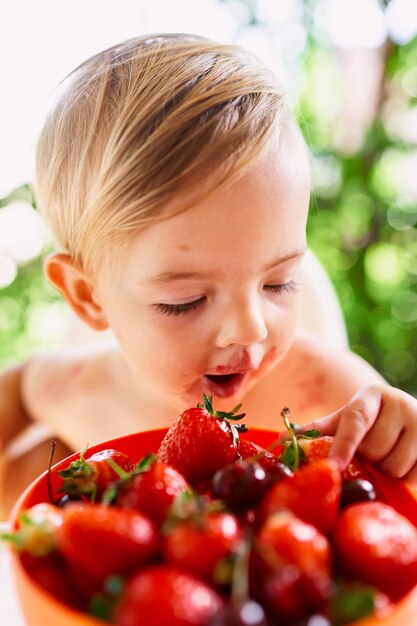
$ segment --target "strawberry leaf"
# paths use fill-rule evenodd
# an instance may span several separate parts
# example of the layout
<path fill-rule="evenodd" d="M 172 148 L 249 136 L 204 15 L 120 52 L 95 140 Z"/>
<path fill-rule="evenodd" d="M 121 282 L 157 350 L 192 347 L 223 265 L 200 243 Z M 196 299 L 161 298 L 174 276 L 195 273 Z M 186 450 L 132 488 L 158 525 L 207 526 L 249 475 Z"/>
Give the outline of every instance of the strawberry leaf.
<path fill-rule="evenodd" d="M 300 439 L 314 439 L 321 436 L 320 430 L 313 429 L 303 432 L 301 426 L 295 423 L 289 422 L 290 409 L 288 407 L 284 407 L 281 412 L 281 416 L 288 433 L 287 437 L 283 442 L 283 449 L 281 453 L 280 460 L 288 467 L 292 470 L 296 471 L 302 463 L 307 460 L 305 453 L 299 442 Z"/>
<path fill-rule="evenodd" d="M 300 446 L 298 452 L 298 466 L 297 464 L 297 460 L 294 448 L 292 443 L 288 442 L 288 444 L 284 444 L 283 449 L 280 456 L 280 461 L 293 471 L 297 469 L 300 464 L 306 461 L 306 456 L 304 451 Z"/>
<path fill-rule="evenodd" d="M 298 435 L 299 438 L 312 439 L 317 438 L 321 436 L 321 432 L 316 429 L 312 429 L 308 431 L 300 432 Z"/>
<path fill-rule="evenodd" d="M 115 606 L 123 590 L 124 584 L 124 578 L 114 575 L 109 577 L 104 581 L 103 592 L 100 592 L 93 595 L 90 601 L 89 612 L 93 616 L 105 621 L 110 622 L 113 616 Z"/>
<path fill-rule="evenodd" d="M 209 414 L 220 419 L 232 420 L 236 421 L 242 419 L 245 415 L 245 413 L 237 414 L 236 416 L 237 411 L 242 407 L 241 403 L 236 406 L 230 411 L 227 412 L 223 411 L 218 411 L 214 410 L 213 403 L 213 396 L 208 396 L 203 393 L 203 404 L 199 403 L 197 404 L 197 408 L 205 408 Z"/>
<path fill-rule="evenodd" d="M 376 592 L 375 588 L 365 585 L 359 582 L 355 582 L 347 584 L 343 581 L 338 581 L 335 597 L 333 599 L 331 609 L 333 618 L 332 622 L 336 626 L 341 626 L 344 624 L 349 624 L 367 616 L 372 615 L 375 611 L 375 604 Z"/>
<path fill-rule="evenodd" d="M 110 484 L 103 494 L 100 502 L 105 505 L 113 504 L 117 498 L 118 492 L 132 481 L 135 476 L 140 474 L 149 470 L 152 464 L 156 462 L 157 458 L 155 453 L 151 452 L 144 456 L 137 464 L 134 470 L 127 472 L 121 467 L 111 458 L 105 459 L 108 464 L 115 472 L 119 478 L 114 483 Z"/>
<path fill-rule="evenodd" d="M 80 498 L 83 496 L 89 496 L 93 502 L 96 495 L 97 489 L 95 471 L 92 465 L 84 456 L 86 450 L 82 450 L 79 459 L 75 460 L 65 469 L 58 472 L 58 475 L 63 479 L 62 484 L 58 492 L 66 494 L 71 497 Z"/>

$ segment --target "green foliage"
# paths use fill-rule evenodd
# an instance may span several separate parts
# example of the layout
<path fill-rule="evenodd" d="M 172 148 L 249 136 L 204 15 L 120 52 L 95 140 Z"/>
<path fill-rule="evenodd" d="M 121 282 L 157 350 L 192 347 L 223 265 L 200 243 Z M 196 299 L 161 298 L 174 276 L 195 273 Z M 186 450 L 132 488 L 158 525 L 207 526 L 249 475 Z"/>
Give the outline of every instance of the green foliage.
<path fill-rule="evenodd" d="M 308 80 L 299 104 L 302 115 L 301 125 L 323 179 L 315 190 L 308 226 L 308 242 L 330 274 L 339 296 L 345 316 L 352 349 L 369 361 L 391 383 L 413 393 L 417 391 L 417 206 L 416 197 L 406 191 L 403 181 L 412 158 L 416 162 L 416 146 L 404 136 L 386 128 L 383 121 L 394 97 L 397 105 L 402 107 L 404 112 L 416 106 L 415 99 L 404 90 L 404 77 L 411 71 L 415 71 L 417 56 L 417 38 L 401 48 L 390 44 L 381 92 L 381 100 L 375 122 L 369 130 L 360 149 L 352 154 L 346 154 L 336 149 L 326 149 L 326 145 L 331 145 L 331 123 L 327 122 L 327 131 L 323 132 L 319 111 L 310 95 L 310 90 L 315 88 Z M 316 62 L 323 69 L 323 52 L 312 45 L 306 56 L 306 72 L 313 75 Z"/>
<path fill-rule="evenodd" d="M 19 269 L 18 275 L 14 282 L 6 288 L 0 290 L 0 368 L 4 368 L 8 364 L 26 359 L 36 350 L 53 346 L 60 336 L 59 329 L 57 329 L 55 334 L 47 322 L 53 323 L 54 318 L 60 318 L 59 313 L 62 309 L 62 302 L 59 295 L 47 282 L 43 276 L 41 259 L 39 258 Z"/>

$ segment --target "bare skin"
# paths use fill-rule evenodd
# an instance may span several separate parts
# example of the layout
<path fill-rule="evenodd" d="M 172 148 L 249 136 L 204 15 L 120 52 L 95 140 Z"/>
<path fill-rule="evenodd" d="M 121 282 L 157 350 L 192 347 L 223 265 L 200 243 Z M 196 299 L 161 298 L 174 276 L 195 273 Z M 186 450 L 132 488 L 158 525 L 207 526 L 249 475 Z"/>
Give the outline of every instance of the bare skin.
<path fill-rule="evenodd" d="M 38 354 L 26 363 L 21 378 L 21 407 L 15 412 L 20 416 L 5 442 L 35 421 L 47 425 L 58 444 L 55 458 L 56 462 L 71 453 L 98 442 L 141 430 L 169 426 L 177 414 L 168 406 L 151 406 L 137 393 L 134 381 L 119 350 L 107 348 L 93 352 L 79 349 L 57 354 Z M 301 424 L 328 414 L 342 406 L 363 386 L 381 382 L 381 378 L 372 368 L 349 352 L 330 356 L 316 339 L 308 334 L 299 335 L 286 355 L 273 370 L 254 387 L 243 400 L 247 426 L 258 426 L 277 431 L 282 428 L 279 412 L 283 406 L 291 407 L 293 420 Z M 3 483 L 0 490 L 3 514 L 7 513 L 25 486 L 47 468 L 50 447 L 48 439 L 6 464 L 3 473 Z M 7 380 L 9 392 L 18 393 L 17 370 L 3 373 L 0 385 Z M 4 415 L 0 414 L 2 425 L 6 423 Z M 14 388 L 9 385 L 13 378 Z"/>
<path fill-rule="evenodd" d="M 279 414 L 283 406 L 290 406 L 293 420 L 302 424 L 311 423 L 324 433 L 336 435 L 331 452 L 343 468 L 357 451 L 389 474 L 417 484 L 417 399 L 387 385 L 372 367 L 348 351 L 339 352 L 296 330 L 300 305 L 298 279 L 306 245 L 305 231 L 309 199 L 308 164 L 303 146 L 295 144 L 292 153 L 267 152 L 238 179 L 195 202 L 192 207 L 155 223 L 135 234 L 123 256 L 123 269 L 116 278 L 105 262 L 91 276 L 65 252 L 53 255 L 46 260 L 45 273 L 80 318 L 96 331 L 111 328 L 119 347 L 34 356 L 25 366 L 0 376 L 0 432 L 5 445 L 30 422 L 43 423 L 64 446 L 59 452 L 82 449 L 89 444 L 146 429 L 168 426 L 179 412 L 201 401 L 202 392 L 213 393 L 216 408 L 226 410 L 243 401 L 249 426 L 259 426 L 276 431 L 281 428 Z M 2 490 L 10 503 L 22 489 L 13 475 L 28 481 L 46 468 L 47 456 L 37 449 L 16 457 L 6 470 Z"/>

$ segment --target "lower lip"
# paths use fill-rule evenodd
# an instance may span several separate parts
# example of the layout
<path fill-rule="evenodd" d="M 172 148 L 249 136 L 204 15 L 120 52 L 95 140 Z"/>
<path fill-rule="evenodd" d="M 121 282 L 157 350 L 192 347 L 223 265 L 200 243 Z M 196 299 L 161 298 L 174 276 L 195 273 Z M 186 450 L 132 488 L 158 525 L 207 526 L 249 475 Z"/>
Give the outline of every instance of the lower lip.
<path fill-rule="evenodd" d="M 228 380 L 224 382 L 220 383 L 213 380 L 205 376 L 202 376 L 203 384 L 207 391 L 213 394 L 218 397 L 225 398 L 235 395 L 238 392 L 242 385 L 243 379 L 245 378 L 245 374 L 236 374 Z"/>

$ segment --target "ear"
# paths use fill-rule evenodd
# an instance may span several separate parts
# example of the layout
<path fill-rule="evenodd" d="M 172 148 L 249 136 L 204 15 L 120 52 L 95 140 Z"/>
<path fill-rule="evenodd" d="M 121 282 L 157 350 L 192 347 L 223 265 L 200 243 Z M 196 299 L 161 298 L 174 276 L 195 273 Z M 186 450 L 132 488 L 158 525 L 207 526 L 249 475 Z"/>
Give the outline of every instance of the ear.
<path fill-rule="evenodd" d="M 61 294 L 80 318 L 91 327 L 96 330 L 105 330 L 109 326 L 103 310 L 98 302 L 94 299 L 93 286 L 86 276 L 82 269 L 71 259 L 70 255 L 62 253 L 57 253 L 48 256 L 45 260 L 43 267 L 45 275 Z"/>

